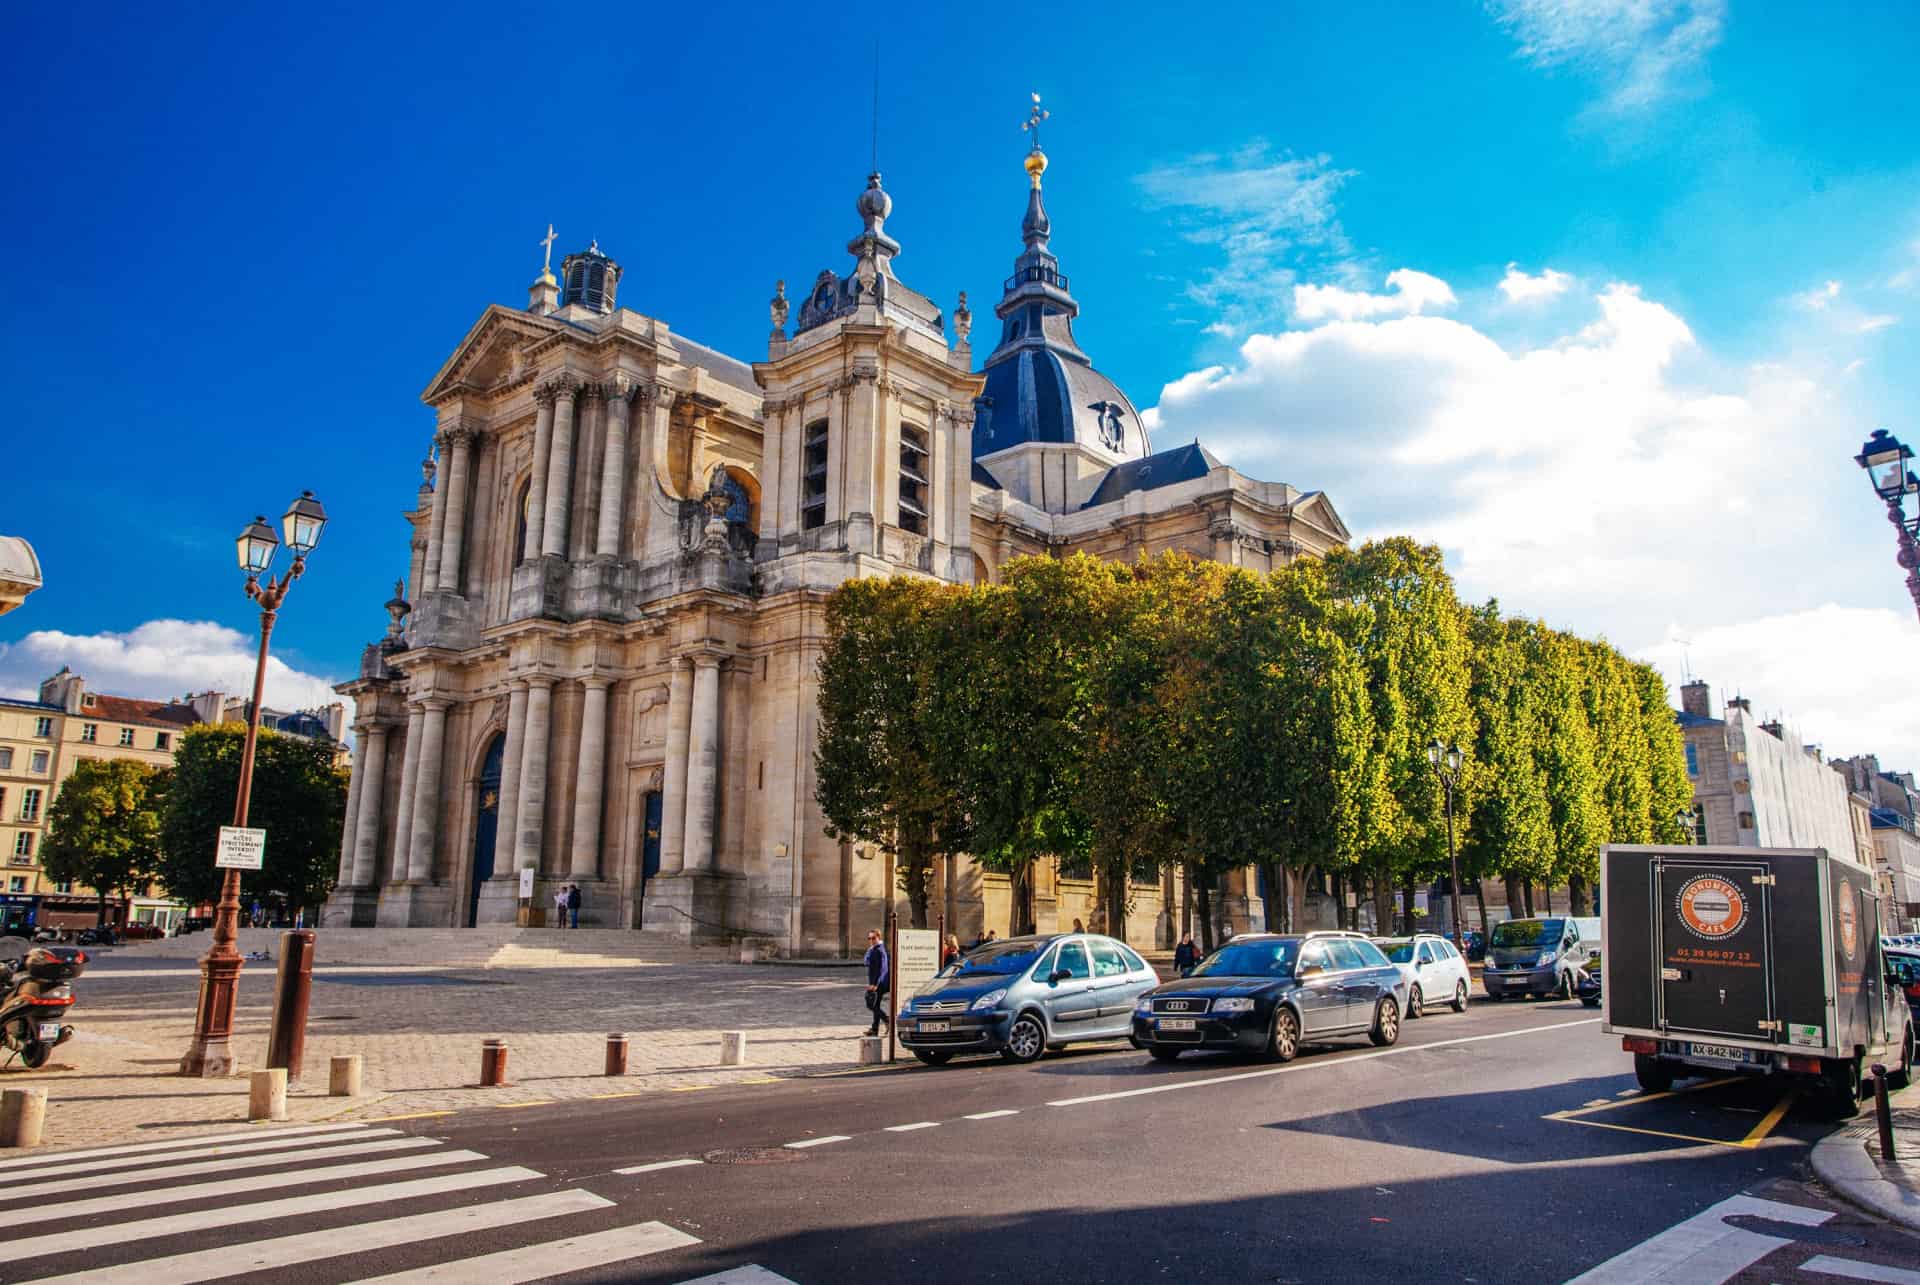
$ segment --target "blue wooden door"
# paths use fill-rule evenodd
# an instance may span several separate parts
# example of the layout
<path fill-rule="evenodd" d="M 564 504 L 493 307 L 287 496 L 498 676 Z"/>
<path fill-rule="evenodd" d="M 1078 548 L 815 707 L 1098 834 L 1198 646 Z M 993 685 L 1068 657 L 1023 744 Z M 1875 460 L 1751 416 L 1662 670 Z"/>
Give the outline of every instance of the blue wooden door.
<path fill-rule="evenodd" d="M 476 925 L 479 894 L 483 883 L 493 875 L 504 744 L 504 736 L 495 736 L 483 764 L 478 793 L 478 814 L 474 831 L 475 837 L 466 921 L 468 927 Z"/>

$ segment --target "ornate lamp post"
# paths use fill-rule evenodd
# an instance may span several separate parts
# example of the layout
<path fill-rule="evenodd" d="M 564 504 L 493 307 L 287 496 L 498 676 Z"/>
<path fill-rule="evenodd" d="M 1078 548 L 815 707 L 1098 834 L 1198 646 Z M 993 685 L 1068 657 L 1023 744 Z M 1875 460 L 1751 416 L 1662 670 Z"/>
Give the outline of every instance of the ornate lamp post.
<path fill-rule="evenodd" d="M 1920 516 L 1909 520 L 1904 512 L 1907 496 L 1920 492 L 1920 482 L 1906 467 L 1914 452 L 1884 429 L 1876 429 L 1854 460 L 1868 472 L 1873 489 L 1886 506 L 1888 519 L 1898 531 L 1896 561 L 1907 573 L 1907 586 L 1916 610 L 1920 612 L 1920 545 L 1916 545 L 1916 535 L 1920 535 Z"/>
<path fill-rule="evenodd" d="M 1462 929 L 1460 904 L 1462 895 L 1462 886 L 1455 842 L 1454 815 L 1454 796 L 1464 755 L 1457 743 L 1445 744 L 1437 737 L 1427 747 L 1428 759 L 1442 782 L 1445 792 L 1451 891 L 1450 904 L 1454 942 L 1464 957 L 1467 948 Z"/>
<path fill-rule="evenodd" d="M 291 504 L 282 519 L 282 532 L 295 560 L 283 576 L 260 581 L 270 568 L 280 543 L 263 515 L 250 523 L 236 540 L 239 562 L 247 576 L 244 593 L 261 606 L 261 624 L 255 677 L 236 795 L 234 827 L 246 827 L 270 635 L 279 609 L 294 581 L 304 573 L 306 556 L 316 546 L 326 521 L 325 511 L 309 490 Z M 241 871 L 225 869 L 210 950 L 201 960 L 202 984 L 192 1042 L 181 1064 L 181 1074 L 199 1077 L 226 1076 L 238 1070 L 230 1045 L 238 978 L 243 964 L 236 945 Z"/>

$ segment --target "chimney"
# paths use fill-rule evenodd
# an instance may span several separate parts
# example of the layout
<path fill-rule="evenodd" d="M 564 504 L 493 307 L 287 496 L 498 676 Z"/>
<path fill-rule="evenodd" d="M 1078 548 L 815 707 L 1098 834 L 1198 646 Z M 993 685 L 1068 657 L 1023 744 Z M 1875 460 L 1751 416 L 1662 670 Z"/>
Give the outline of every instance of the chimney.
<path fill-rule="evenodd" d="M 1762 730 L 1770 734 L 1776 739 L 1783 739 L 1783 725 L 1777 718 L 1765 721 L 1761 724 Z"/>
<path fill-rule="evenodd" d="M 39 690 L 40 703 L 63 707 L 68 714 L 77 714 L 81 712 L 84 695 L 85 681 L 83 677 L 72 672 L 69 667 L 63 666 L 61 670 L 42 683 Z"/>
<path fill-rule="evenodd" d="M 1751 704 L 1749 699 L 1742 696 L 1737 696 L 1727 701 L 1728 709 L 1737 709 L 1746 714 L 1751 714 Z"/>
<path fill-rule="evenodd" d="M 1682 708 L 1685 713 L 1705 718 L 1712 718 L 1708 683 L 1701 680 L 1694 680 L 1682 685 L 1680 691 Z"/>

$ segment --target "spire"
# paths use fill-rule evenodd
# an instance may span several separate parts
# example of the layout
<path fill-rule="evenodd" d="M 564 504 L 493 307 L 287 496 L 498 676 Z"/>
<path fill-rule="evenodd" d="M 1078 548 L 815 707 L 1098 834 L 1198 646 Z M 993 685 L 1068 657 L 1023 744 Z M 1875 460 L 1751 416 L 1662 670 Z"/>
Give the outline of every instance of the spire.
<path fill-rule="evenodd" d="M 856 200 L 856 210 L 863 220 L 863 232 L 848 242 L 847 249 L 856 259 L 856 274 L 865 290 L 871 290 L 875 274 L 892 278 L 891 259 L 901 251 L 900 244 L 884 232 L 884 224 L 892 209 L 892 199 L 882 188 L 881 175 L 877 170 L 869 174 L 867 187 Z"/>

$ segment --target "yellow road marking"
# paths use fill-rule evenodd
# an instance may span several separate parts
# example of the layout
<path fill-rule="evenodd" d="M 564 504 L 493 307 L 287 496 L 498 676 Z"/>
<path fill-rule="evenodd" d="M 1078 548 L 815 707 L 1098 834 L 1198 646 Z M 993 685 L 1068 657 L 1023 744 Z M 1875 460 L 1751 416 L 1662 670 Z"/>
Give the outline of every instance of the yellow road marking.
<path fill-rule="evenodd" d="M 1750 1148 L 1755 1147 L 1768 1136 L 1784 1117 L 1798 1093 L 1798 1089 L 1789 1089 L 1787 1093 L 1741 1142 L 1742 1146 Z"/>
<path fill-rule="evenodd" d="M 1625 1106 L 1648 1102 L 1736 1082 L 1744 1077 L 1735 1076 L 1701 1083 L 1686 1088 L 1613 1101 L 1545 1115 L 1544 1119 L 1699 1144 L 1751 1150 L 1759 1146 L 1783 1120 L 1799 1092 L 1791 1087 L 1744 1138 L 1733 1141 L 1592 1120 L 1583 1117 Z"/>
<path fill-rule="evenodd" d="M 1736 1076 L 1706 1081 L 1680 1089 L 1673 1089 L 1656 1093 L 1642 1093 L 1631 1098 L 1605 1101 L 1598 1105 L 1589 1104 L 1580 1108 L 1550 1114 L 1547 1118 L 1571 1118 L 1658 1100 L 1737 1082 L 1741 1077 Z"/>
<path fill-rule="evenodd" d="M 492 1104 L 496 1109 L 514 1109 L 553 1104 L 555 1100 L 544 1099 L 510 1103 Z"/>
<path fill-rule="evenodd" d="M 437 1117 L 455 1114 L 452 1110 L 437 1110 L 369 1118 L 362 1123 L 373 1123 Z"/>
<path fill-rule="evenodd" d="M 665 1091 L 676 1092 L 687 1092 L 704 1090 L 716 1086 L 700 1084 L 702 1085 L 698 1085 L 676 1086 L 670 1087 Z"/>
<path fill-rule="evenodd" d="M 594 1095 L 590 1095 L 590 1100 L 603 1100 L 643 1096 L 645 1091 L 626 1091 Z"/>
<path fill-rule="evenodd" d="M 1552 1115 L 1545 1118 L 1573 1124 L 1657 1137 L 1693 1143 L 1730 1147 L 1738 1149 L 1747 1146 L 1742 1143 L 1621 1125 L 1598 1121 L 1571 1118 L 1564 1115 Z"/>

